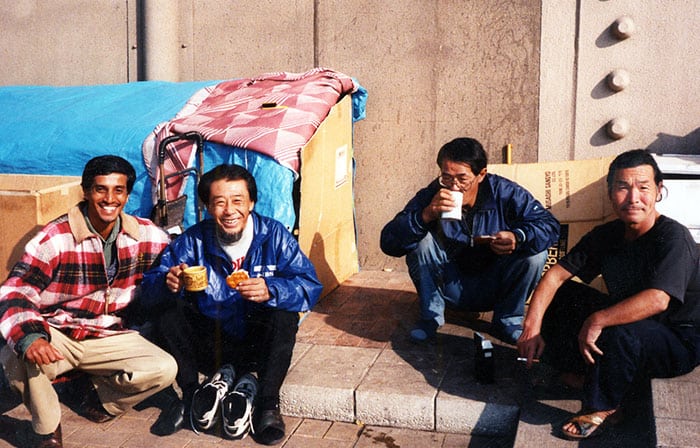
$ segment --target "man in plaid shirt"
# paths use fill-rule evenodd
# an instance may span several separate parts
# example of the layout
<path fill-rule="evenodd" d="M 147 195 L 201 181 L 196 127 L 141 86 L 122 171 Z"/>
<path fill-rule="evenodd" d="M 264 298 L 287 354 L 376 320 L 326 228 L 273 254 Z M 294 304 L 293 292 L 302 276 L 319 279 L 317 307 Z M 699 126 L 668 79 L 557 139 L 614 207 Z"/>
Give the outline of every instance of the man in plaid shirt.
<path fill-rule="evenodd" d="M 170 355 L 127 327 L 124 319 L 125 311 L 134 298 L 143 275 L 169 241 L 168 236 L 149 221 L 122 213 L 136 178 L 135 170 L 128 161 L 116 156 L 99 156 L 89 161 L 84 168 L 81 184 L 85 199 L 64 215 L 49 223 L 27 244 L 24 254 L 0 288 L 0 331 L 7 344 L 0 353 L 0 358 L 10 385 L 20 393 L 32 416 L 34 447 L 62 447 L 59 400 L 51 382 L 59 375 L 75 370 L 87 373 L 90 379 L 89 386 L 79 407 L 81 414 L 92 421 L 101 422 L 110 420 L 144 399 L 173 383 L 178 367 Z"/>

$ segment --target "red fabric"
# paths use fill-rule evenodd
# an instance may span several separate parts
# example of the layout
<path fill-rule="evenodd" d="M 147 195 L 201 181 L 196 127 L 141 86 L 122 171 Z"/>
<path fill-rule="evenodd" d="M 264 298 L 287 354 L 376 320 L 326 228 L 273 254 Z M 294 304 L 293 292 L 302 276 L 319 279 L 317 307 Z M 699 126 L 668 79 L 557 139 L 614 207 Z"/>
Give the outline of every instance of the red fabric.
<path fill-rule="evenodd" d="M 0 287 L 0 329 L 2 336 L 13 349 L 24 336 L 33 333 L 49 335 L 48 324 L 59 329 L 74 340 L 81 340 L 91 337 L 103 337 L 126 331 L 120 314 L 133 300 L 144 273 L 168 244 L 170 238 L 148 220 L 122 214 L 122 228 L 116 240 L 116 246 L 119 263 L 117 274 L 110 285 L 107 279 L 102 239 L 88 231 L 81 211 L 76 208 L 62 216 L 47 224 L 27 245 L 23 257 L 13 268 L 8 278 Z"/>
<path fill-rule="evenodd" d="M 172 120 L 156 131 L 154 149 L 162 139 L 175 134 L 197 131 L 208 141 L 249 149 L 271 156 L 281 164 L 298 173 L 300 162 L 299 152 L 311 138 L 331 109 L 343 95 L 354 92 L 357 88 L 351 77 L 327 69 L 317 68 L 300 74 L 282 72 L 265 74 L 260 77 L 227 81 L 206 89 L 204 99 L 198 104 L 191 103 Z M 166 152 L 165 175 L 190 167 L 194 160 L 191 142 L 182 141 L 171 145 Z M 167 184 L 167 196 L 170 201 L 182 194 L 184 184 L 182 179 L 174 178 Z M 157 167 L 150 166 L 150 173 L 157 173 Z M 154 161 L 144 150 L 144 159 Z M 274 104 L 274 107 L 263 107 L 264 104 Z"/>

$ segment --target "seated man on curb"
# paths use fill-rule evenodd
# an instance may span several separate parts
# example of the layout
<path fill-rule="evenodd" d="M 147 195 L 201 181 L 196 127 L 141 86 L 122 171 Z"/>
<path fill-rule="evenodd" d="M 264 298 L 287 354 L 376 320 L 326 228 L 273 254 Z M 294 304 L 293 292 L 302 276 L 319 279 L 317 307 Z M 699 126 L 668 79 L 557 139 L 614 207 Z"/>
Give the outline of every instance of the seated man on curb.
<path fill-rule="evenodd" d="M 75 370 L 87 373 L 91 381 L 78 411 L 93 422 L 105 422 L 126 411 L 132 406 L 173 383 L 177 367 L 173 357 L 124 325 L 123 314 L 132 301 L 145 272 L 168 243 L 167 235 L 149 221 L 124 214 L 123 210 L 136 178 L 135 171 L 128 161 L 116 156 L 101 156 L 92 159 L 85 166 L 82 177 L 84 200 L 64 215 L 46 225 L 26 246 L 25 253 L 0 288 L 0 329 L 8 344 L 0 351 L 0 360 L 11 387 L 19 392 L 32 415 L 33 443 L 35 447 L 62 447 L 61 408 L 51 381 L 60 375 Z"/>
<path fill-rule="evenodd" d="M 528 368 L 539 356 L 562 372 L 575 373 L 582 377 L 583 389 L 582 412 L 567 421 L 560 429 L 562 437 L 572 439 L 583 439 L 600 433 L 603 425 L 619 419 L 618 412 L 625 396 L 651 378 L 664 378 L 678 376 L 692 371 L 700 362 L 700 256 L 695 241 L 684 226 L 656 211 L 655 203 L 662 199 L 662 174 L 653 157 L 644 150 L 633 150 L 621 154 L 611 163 L 607 177 L 608 195 L 617 219 L 594 228 L 571 251 L 546 273 L 533 295 L 518 344 L 519 355 L 527 358 Z M 605 294 L 570 279 L 575 276 L 588 283 L 601 274 L 609 293 Z"/>
<path fill-rule="evenodd" d="M 507 343 L 514 344 L 520 335 L 525 303 L 541 276 L 549 247 L 557 241 L 559 234 L 559 223 L 530 193 L 518 184 L 497 175 L 487 173 L 487 156 L 481 144 L 473 138 L 458 138 L 442 146 L 436 158 L 440 173 L 438 177 L 414 196 L 400 213 L 382 229 L 380 243 L 383 253 L 397 257 L 405 255 L 409 273 L 419 295 L 421 320 L 409 336 L 417 343 L 434 337 L 437 329 L 445 323 L 444 312 L 446 304 L 471 311 L 494 311 L 491 334 Z M 456 206 L 462 209 L 461 220 L 443 220 L 440 215 Z M 462 192 L 462 204 L 455 204 L 451 197 L 451 191 Z"/>
<path fill-rule="evenodd" d="M 203 175 L 198 186 L 198 195 L 211 217 L 189 228 L 164 250 L 159 263 L 144 276 L 144 307 L 157 311 L 155 330 L 157 342 L 176 357 L 179 367 L 177 382 L 182 392 L 182 401 L 174 407 L 178 412 L 170 426 L 161 430 L 162 435 L 179 430 L 187 413 L 195 430 L 207 430 L 221 422 L 226 437 L 243 438 L 250 428 L 257 442 L 271 445 L 283 440 L 286 431 L 279 409 L 280 390 L 290 365 L 299 321 L 299 312 L 311 309 L 319 298 L 322 288 L 312 263 L 302 252 L 292 234 L 278 221 L 256 214 L 253 210 L 258 195 L 255 179 L 245 168 L 237 165 L 220 165 Z M 193 266 L 205 266 L 209 282 L 202 291 L 189 291 L 184 288 L 183 270 Z M 200 387 L 198 371 L 213 376 Z M 239 281 L 234 278 L 243 273 L 246 278 Z M 257 371 L 258 379 L 249 374 Z"/>

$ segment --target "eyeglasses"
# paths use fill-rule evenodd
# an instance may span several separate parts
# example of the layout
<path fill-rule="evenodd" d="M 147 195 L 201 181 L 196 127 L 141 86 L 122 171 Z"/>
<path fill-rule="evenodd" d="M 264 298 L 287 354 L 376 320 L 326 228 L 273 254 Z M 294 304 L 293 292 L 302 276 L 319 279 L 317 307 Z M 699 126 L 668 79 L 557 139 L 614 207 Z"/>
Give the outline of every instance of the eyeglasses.
<path fill-rule="evenodd" d="M 441 186 L 447 188 L 451 188 L 455 186 L 465 190 L 469 189 L 476 179 L 477 177 L 468 178 L 462 175 L 458 176 L 452 176 L 448 174 L 442 173 L 438 177 L 438 181 Z"/>

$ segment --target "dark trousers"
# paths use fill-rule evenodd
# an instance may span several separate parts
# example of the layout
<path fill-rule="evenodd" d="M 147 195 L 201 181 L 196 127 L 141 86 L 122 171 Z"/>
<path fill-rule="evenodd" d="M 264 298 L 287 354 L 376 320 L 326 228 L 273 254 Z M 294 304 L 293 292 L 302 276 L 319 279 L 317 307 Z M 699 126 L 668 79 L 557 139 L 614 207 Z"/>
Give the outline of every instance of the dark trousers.
<path fill-rule="evenodd" d="M 265 307 L 257 307 L 248 314 L 246 319 L 247 331 L 243 340 L 237 340 L 226 335 L 222 330 L 219 322 L 202 315 L 190 304 L 179 301 L 177 306 L 165 310 L 157 319 L 154 340 L 174 357 L 178 365 L 177 381 L 187 402 L 198 385 L 198 373 L 201 372 L 208 376 L 213 375 L 222 365 L 232 364 L 238 376 L 246 372 L 257 372 L 259 387 L 257 398 L 257 406 L 262 410 L 273 409 L 279 405 L 279 393 L 290 365 L 295 342 L 299 319 L 298 313 Z"/>
<path fill-rule="evenodd" d="M 695 328 L 671 328 L 654 320 L 648 319 L 628 324 L 605 328 L 595 344 L 604 352 L 602 356 L 594 355 L 595 365 L 586 365 L 578 347 L 578 334 L 585 319 L 594 312 L 612 305 L 609 296 L 580 283 L 569 281 L 562 286 L 555 296 L 543 319 L 542 335 L 546 343 L 544 360 L 564 372 L 585 373 L 583 409 L 592 411 L 616 409 L 635 385 L 653 378 L 667 378 L 682 375 L 691 371 L 700 361 L 696 353 L 698 334 Z"/>

